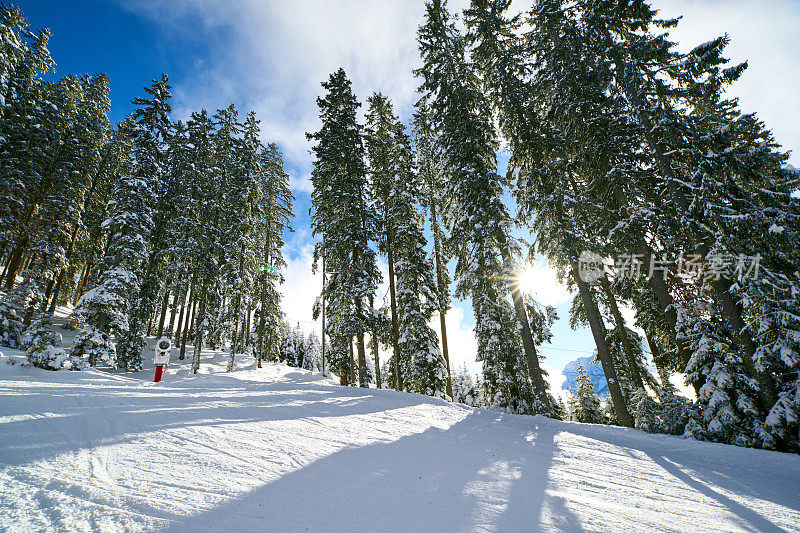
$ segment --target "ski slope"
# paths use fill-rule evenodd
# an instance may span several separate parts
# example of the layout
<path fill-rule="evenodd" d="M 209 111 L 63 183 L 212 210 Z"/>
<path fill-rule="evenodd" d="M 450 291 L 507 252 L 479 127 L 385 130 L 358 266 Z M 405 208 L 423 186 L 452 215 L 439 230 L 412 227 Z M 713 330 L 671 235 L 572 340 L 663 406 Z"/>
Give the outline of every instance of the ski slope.
<path fill-rule="evenodd" d="M 11 358 L 22 359 L 20 352 L 9 350 L 0 359 L 0 530 L 5 531 L 570 531 L 800 531 L 800 456 L 646 434 L 635 430 L 563 422 L 468 408 L 421 396 L 383 390 L 340 387 L 314 373 L 270 364 L 259 370 L 244 356 L 233 374 L 226 373 L 224 354 L 205 352 L 200 375 L 189 375 L 186 364 L 173 363 L 163 383 L 152 384 L 153 368 L 132 375 L 97 371 L 51 372 L 5 363 Z"/>

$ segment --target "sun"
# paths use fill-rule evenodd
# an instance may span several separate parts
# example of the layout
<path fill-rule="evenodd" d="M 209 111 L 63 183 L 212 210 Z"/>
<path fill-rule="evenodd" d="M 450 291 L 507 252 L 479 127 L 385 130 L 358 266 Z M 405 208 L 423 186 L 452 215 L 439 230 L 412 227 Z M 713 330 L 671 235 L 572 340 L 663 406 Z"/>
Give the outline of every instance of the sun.
<path fill-rule="evenodd" d="M 534 266 L 526 263 L 517 273 L 516 280 L 520 290 L 524 293 L 529 294 L 533 294 L 536 290 L 538 285 L 537 280 L 539 273 Z"/>

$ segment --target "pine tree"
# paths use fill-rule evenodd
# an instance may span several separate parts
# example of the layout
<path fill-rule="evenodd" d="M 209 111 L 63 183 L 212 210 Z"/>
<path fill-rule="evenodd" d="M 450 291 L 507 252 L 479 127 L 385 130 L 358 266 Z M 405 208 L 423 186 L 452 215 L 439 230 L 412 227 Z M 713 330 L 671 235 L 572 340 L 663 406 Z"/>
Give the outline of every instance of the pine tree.
<path fill-rule="evenodd" d="M 414 145 L 422 193 L 421 204 L 429 213 L 430 230 L 433 238 L 433 265 L 436 275 L 435 293 L 441 334 L 442 352 L 445 361 L 447 373 L 446 392 L 451 398 L 455 398 L 453 390 L 446 327 L 446 314 L 450 306 L 450 277 L 447 265 L 449 257 L 444 248 L 446 239 L 441 220 L 441 213 L 445 203 L 442 197 L 446 177 L 444 153 L 436 133 L 431 126 L 430 111 L 422 98 L 418 103 L 414 119 Z"/>
<path fill-rule="evenodd" d="M 480 387 L 474 383 L 465 365 L 454 372 L 452 381 L 453 387 L 453 401 L 459 403 L 478 408 L 481 404 L 480 397 Z"/>
<path fill-rule="evenodd" d="M 575 393 L 570 400 L 570 414 L 579 422 L 599 424 L 604 422 L 604 417 L 602 412 L 600 399 L 594 391 L 594 385 L 591 379 L 586 372 L 584 367 L 580 363 L 576 369 L 577 374 L 576 381 L 577 385 Z"/>
<path fill-rule="evenodd" d="M 105 263 L 107 267 L 101 275 L 99 284 L 81 297 L 74 313 L 83 318 L 85 325 L 76 335 L 73 355 L 89 355 L 89 364 L 94 366 L 100 363 L 117 366 L 117 348 L 111 337 L 121 337 L 129 331 L 130 299 L 137 289 L 139 266 L 147 258 L 146 237 L 152 224 L 150 202 L 152 198 L 152 191 L 144 180 L 128 175 L 124 175 L 119 178 L 109 205 L 111 213 L 103 225 L 109 233 L 111 244 L 106 254 Z M 132 150 L 127 126 L 117 133 L 117 148 L 124 154 L 129 155 Z M 129 365 L 129 361 L 122 359 L 125 370 L 137 369 L 136 365 Z M 130 170 L 130 161 L 121 170 L 126 173 Z M 125 155 L 121 155 L 119 159 L 125 159 Z"/>
<path fill-rule="evenodd" d="M 370 162 L 370 169 L 385 237 L 383 244 L 390 261 L 390 276 L 397 276 L 396 305 L 392 305 L 393 313 L 393 327 L 397 327 L 397 350 L 394 363 L 402 368 L 402 373 L 395 372 L 395 379 L 405 376 L 405 388 L 415 392 L 441 397 L 446 396 L 446 382 L 445 363 L 438 349 L 438 339 L 428 323 L 437 304 L 436 287 L 432 269 L 425 252 L 426 241 L 422 228 L 423 220 L 417 206 L 421 198 L 421 188 L 414 164 L 414 157 L 410 140 L 403 125 L 394 114 L 391 103 L 381 93 L 376 93 L 369 100 L 366 141 Z"/>
<path fill-rule="evenodd" d="M 319 131 L 307 136 L 316 143 L 312 148 L 315 158 L 312 180 L 314 188 L 312 195 L 312 226 L 315 235 L 324 234 L 324 246 L 318 246 L 317 257 L 324 256 L 327 271 L 330 275 L 323 291 L 329 310 L 327 327 L 338 358 L 345 357 L 351 337 L 356 336 L 357 342 L 359 385 L 367 387 L 364 333 L 371 331 L 366 310 L 369 298 L 374 296 L 380 277 L 377 267 L 375 253 L 369 245 L 374 238 L 376 217 L 368 197 L 367 178 L 361 127 L 356 120 L 356 111 L 360 105 L 351 91 L 351 84 L 343 69 L 338 69 L 322 85 L 327 91 L 326 95 L 317 99 L 322 125 Z M 342 384 L 348 384 L 346 373 L 341 373 Z"/>
<path fill-rule="evenodd" d="M 72 357 L 61 345 L 61 335 L 52 329 L 52 317 L 46 313 L 39 313 L 25 333 L 26 356 L 29 362 L 35 366 L 49 370 L 58 370 L 63 368 L 79 370 L 83 368 L 83 362 L 81 358 Z"/>
<path fill-rule="evenodd" d="M 549 399 L 531 337 L 530 326 L 518 293 L 512 290 L 514 304 L 513 309 L 504 297 L 504 289 L 496 279 L 504 272 L 516 248 L 510 236 L 511 217 L 501 197 L 505 181 L 496 173 L 496 156 L 497 142 L 491 121 L 492 111 L 488 100 L 481 91 L 475 72 L 469 66 L 465 41 L 452 23 L 443 3 L 438 0 L 427 4 L 425 24 L 419 28 L 418 39 L 424 65 L 418 72 L 424 80 L 422 85 L 443 144 L 449 181 L 446 195 L 452 203 L 446 210 L 451 245 L 458 260 L 456 271 L 458 296 L 471 295 L 476 322 L 476 336 L 478 340 L 478 356 L 484 363 L 485 384 L 489 403 L 518 412 L 550 412 Z M 518 336 L 518 323 L 523 337 Z"/>
<path fill-rule="evenodd" d="M 120 232 L 128 234 L 128 238 L 141 241 L 131 246 L 136 248 L 135 253 L 124 260 L 134 259 L 142 261 L 141 265 L 131 266 L 126 272 L 133 277 L 130 281 L 128 328 L 122 333 L 117 348 L 118 362 L 128 371 L 136 371 L 142 368 L 142 353 L 148 321 L 153 312 L 160 283 L 157 273 L 157 263 L 161 256 L 161 247 L 152 245 L 163 238 L 163 214 L 157 209 L 164 177 L 164 145 L 169 129 L 170 95 L 167 76 L 163 75 L 160 80 L 153 80 L 152 85 L 144 89 L 150 98 L 136 97 L 133 102 L 137 107 L 132 116 L 131 129 L 134 159 L 131 177 L 116 191 L 123 196 L 116 199 L 118 211 L 116 219 Z M 134 198 L 131 193 L 138 194 L 139 198 Z M 130 223 L 130 228 L 123 228 Z"/>

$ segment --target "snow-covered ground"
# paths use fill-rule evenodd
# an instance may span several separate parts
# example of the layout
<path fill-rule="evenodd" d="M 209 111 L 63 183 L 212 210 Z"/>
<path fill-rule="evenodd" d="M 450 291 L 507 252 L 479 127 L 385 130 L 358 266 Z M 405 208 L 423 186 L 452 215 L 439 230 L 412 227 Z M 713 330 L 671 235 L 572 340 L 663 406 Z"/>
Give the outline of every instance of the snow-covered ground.
<path fill-rule="evenodd" d="M 5 363 L 11 358 L 21 359 L 19 351 L 8 350 L 0 360 L 0 531 L 140 530 L 209 531 L 761 531 L 800 530 L 800 456 L 718 445 L 618 428 L 564 422 L 472 409 L 417 395 L 382 390 L 339 387 L 315 374 L 270 363 L 260 370 L 243 356 L 234 374 L 226 374 L 224 354 L 204 352 L 200 375 L 189 375 L 186 364 L 174 362 L 162 384 L 152 384 L 152 368 L 133 375 L 97 371 L 51 372 Z"/>

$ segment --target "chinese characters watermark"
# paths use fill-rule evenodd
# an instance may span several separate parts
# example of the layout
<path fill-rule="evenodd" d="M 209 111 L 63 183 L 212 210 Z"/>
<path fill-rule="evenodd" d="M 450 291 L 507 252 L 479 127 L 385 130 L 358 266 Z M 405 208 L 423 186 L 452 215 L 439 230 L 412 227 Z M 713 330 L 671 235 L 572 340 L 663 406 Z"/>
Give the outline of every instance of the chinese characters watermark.
<path fill-rule="evenodd" d="M 582 281 L 593 283 L 604 277 L 612 281 L 628 279 L 641 279 L 644 275 L 648 278 L 659 277 L 665 281 L 670 274 L 685 282 L 690 283 L 718 281 L 722 279 L 731 280 L 758 279 L 761 258 L 758 254 L 754 256 L 725 254 L 710 254 L 705 257 L 698 254 L 681 254 L 676 257 L 670 258 L 665 255 L 659 257 L 652 255 L 645 261 L 645 254 L 621 254 L 613 258 L 605 258 L 595 252 L 583 251 L 578 262 L 578 273 Z"/>

